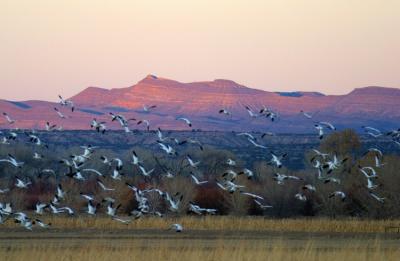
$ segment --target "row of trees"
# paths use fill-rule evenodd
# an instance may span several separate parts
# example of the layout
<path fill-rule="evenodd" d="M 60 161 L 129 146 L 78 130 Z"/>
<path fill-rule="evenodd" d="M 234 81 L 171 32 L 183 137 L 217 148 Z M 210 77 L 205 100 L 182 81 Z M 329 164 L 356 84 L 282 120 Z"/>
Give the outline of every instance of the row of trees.
<path fill-rule="evenodd" d="M 386 154 L 383 158 L 384 165 L 377 170 L 378 174 L 376 182 L 380 186 L 373 192 L 386 199 L 383 204 L 371 197 L 366 186 L 367 182 L 357 166 L 373 166 L 375 161 L 374 155 L 360 152 L 361 144 L 356 132 L 347 130 L 329 135 L 321 144 L 319 150 L 349 159 L 340 168 L 328 175 L 340 179 L 340 183 L 325 183 L 318 179 L 317 172 L 310 162 L 313 152 L 307 152 L 305 156 L 307 168 L 298 172 L 283 167 L 279 169 L 267 164 L 267 161 L 246 162 L 240 161 L 240 155 L 235 155 L 231 152 L 207 147 L 202 150 L 195 148 L 187 149 L 178 156 L 166 156 L 162 153 L 132 147 L 143 161 L 143 165 L 148 169 L 155 168 L 151 178 L 144 178 L 137 167 L 130 164 L 131 158 L 130 152 L 120 152 L 98 149 L 84 168 L 95 168 L 107 176 L 111 174 L 113 168 L 100 162 L 100 155 L 106 155 L 111 159 L 118 156 L 125 162 L 123 169 L 124 176 L 123 181 L 114 181 L 110 177 L 99 178 L 108 186 L 116 189 L 111 192 L 104 192 L 97 183 L 98 176 L 86 173 L 87 181 L 77 181 L 65 176 L 69 169 L 58 162 L 63 158 L 68 159 L 70 155 L 82 153 L 82 149 L 77 147 L 41 149 L 40 151 L 45 157 L 40 160 L 33 159 L 32 154 L 36 147 L 23 144 L 1 145 L 0 155 L 12 154 L 25 163 L 23 169 L 17 169 L 6 163 L 0 163 L 0 188 L 11 188 L 10 192 L 0 195 L 0 202 L 12 202 L 16 209 L 33 209 L 37 202 L 49 202 L 54 196 L 57 184 L 62 184 L 68 195 L 62 204 L 82 211 L 86 206 L 86 202 L 80 197 L 80 192 L 94 194 L 98 202 L 108 196 L 115 198 L 122 206 L 119 211 L 126 214 L 136 208 L 136 203 L 131 190 L 125 185 L 126 181 L 142 189 L 152 187 L 167 191 L 171 194 L 178 192 L 184 194 L 180 214 L 186 214 L 188 202 L 192 201 L 205 208 L 216 208 L 221 215 L 262 215 L 274 217 L 321 216 L 329 217 L 352 216 L 374 218 L 394 218 L 400 216 L 400 175 L 396 172 L 400 167 L 400 156 Z M 263 196 L 265 199 L 264 203 L 274 207 L 263 210 L 249 197 L 236 192 L 232 194 L 222 190 L 215 183 L 228 168 L 238 172 L 245 167 L 252 169 L 256 175 L 251 180 L 241 174 L 234 182 L 246 186 L 243 190 Z M 156 210 L 166 212 L 167 207 L 157 194 L 149 194 L 150 205 Z M 276 172 L 300 177 L 304 180 L 288 180 L 281 186 L 272 178 Z M 32 181 L 32 185 L 27 189 L 14 188 L 15 176 Z M 186 158 L 187 153 L 201 162 L 198 169 L 189 168 Z M 347 196 L 344 201 L 328 196 L 335 191 L 344 191 Z M 195 185 L 190 176 L 193 172 L 200 180 L 208 180 L 208 183 L 200 186 Z M 305 184 L 313 184 L 316 188 L 315 192 L 304 191 L 301 187 Z M 234 168 L 225 164 L 228 158 L 234 159 L 238 164 Z M 293 196 L 298 193 L 302 193 L 307 197 L 307 201 L 300 201 Z M 43 169 L 53 169 L 55 174 L 43 173 Z M 174 178 L 165 177 L 167 170 L 174 174 Z"/>

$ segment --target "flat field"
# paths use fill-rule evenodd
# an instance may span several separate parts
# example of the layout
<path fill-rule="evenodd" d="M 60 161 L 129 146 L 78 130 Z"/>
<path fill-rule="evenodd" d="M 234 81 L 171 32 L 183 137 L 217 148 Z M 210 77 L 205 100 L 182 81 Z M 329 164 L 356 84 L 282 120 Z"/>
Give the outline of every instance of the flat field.
<path fill-rule="evenodd" d="M 128 225 L 119 224 L 106 218 L 64 218 L 60 217 L 51 219 L 55 227 L 47 230 L 37 228 L 32 233 L 9 223 L 0 228 L 0 260 L 101 260 L 219 260 L 325 260 L 400 260 L 400 234 L 392 227 L 397 227 L 398 221 L 327 220 L 323 219 L 287 219 L 279 220 L 259 218 L 213 217 L 200 218 L 188 217 L 176 219 L 172 218 L 159 219 L 150 218 L 134 221 Z M 184 225 L 185 229 L 181 234 L 168 229 L 168 224 L 178 222 Z"/>

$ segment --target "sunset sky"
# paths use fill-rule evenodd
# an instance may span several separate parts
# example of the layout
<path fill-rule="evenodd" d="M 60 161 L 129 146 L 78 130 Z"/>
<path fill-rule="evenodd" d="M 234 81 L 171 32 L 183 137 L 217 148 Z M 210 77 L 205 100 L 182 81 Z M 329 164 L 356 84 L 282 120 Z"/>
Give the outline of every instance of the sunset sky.
<path fill-rule="evenodd" d="M 148 0 L 144 1 L 58 0 L 0 0 L 0 99 L 24 100 L 29 99 L 56 100 L 59 93 L 69 97 L 89 86 L 116 88 L 133 85 L 150 73 L 184 82 L 211 80 L 218 78 L 230 79 L 250 87 L 273 91 L 318 91 L 330 94 L 344 94 L 357 87 L 372 85 L 400 87 L 400 1 L 396 0 L 250 0 Z"/>

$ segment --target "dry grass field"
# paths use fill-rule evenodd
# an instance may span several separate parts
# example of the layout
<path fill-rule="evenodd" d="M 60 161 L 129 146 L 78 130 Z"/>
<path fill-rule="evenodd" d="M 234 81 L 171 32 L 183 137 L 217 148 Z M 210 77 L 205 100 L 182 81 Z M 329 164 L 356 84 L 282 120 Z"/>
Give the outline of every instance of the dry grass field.
<path fill-rule="evenodd" d="M 400 234 L 393 231 L 385 232 L 385 227 L 399 225 L 399 221 L 382 221 L 349 219 L 341 220 L 315 219 L 269 219 L 250 217 L 216 217 L 154 218 L 146 218 L 137 220 L 128 225 L 121 224 L 106 218 L 91 219 L 86 217 L 68 218 L 63 217 L 51 218 L 54 228 L 46 230 L 37 228 L 32 233 L 7 222 L 0 230 L 0 252 L 1 260 L 101 260 L 223 260 L 325 260 L 400 260 Z M 172 222 L 179 222 L 185 227 L 185 231 L 179 234 L 167 229 Z"/>

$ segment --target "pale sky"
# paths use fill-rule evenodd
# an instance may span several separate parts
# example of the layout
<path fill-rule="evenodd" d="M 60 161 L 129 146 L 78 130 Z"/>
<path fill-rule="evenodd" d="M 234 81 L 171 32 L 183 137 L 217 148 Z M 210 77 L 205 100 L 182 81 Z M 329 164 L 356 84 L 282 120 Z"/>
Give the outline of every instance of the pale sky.
<path fill-rule="evenodd" d="M 163 77 L 185 82 L 212 80 L 218 78 L 230 79 L 250 87 L 273 91 L 318 91 L 330 94 L 344 94 L 357 87 L 372 85 L 400 87 L 400 0 L 394 0 L 181 0 L 109 0 L 0 0 L 0 99 L 24 100 L 29 99 L 56 100 L 59 93 L 69 97 L 89 86 L 116 88 L 131 86 L 150 73 Z"/>

